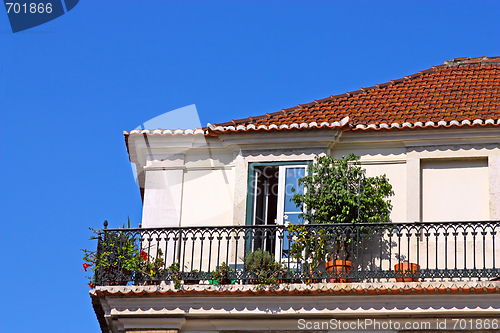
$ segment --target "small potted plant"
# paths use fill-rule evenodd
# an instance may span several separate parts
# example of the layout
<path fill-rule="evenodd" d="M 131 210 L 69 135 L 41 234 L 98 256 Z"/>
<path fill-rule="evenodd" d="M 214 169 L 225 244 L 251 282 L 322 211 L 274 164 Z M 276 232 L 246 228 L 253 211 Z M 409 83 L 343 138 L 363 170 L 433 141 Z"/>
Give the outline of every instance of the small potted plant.
<path fill-rule="evenodd" d="M 293 267 L 292 268 L 288 268 L 285 266 L 283 266 L 281 272 L 280 276 L 279 283 L 288 283 L 286 284 L 293 283 L 303 283 L 302 279 L 296 277 L 300 274 L 298 269 Z"/>
<path fill-rule="evenodd" d="M 180 264 L 178 263 L 172 263 L 165 271 L 164 273 L 165 279 L 173 282 L 176 289 L 180 288 L 181 283 L 180 274 L 181 276 L 180 269 Z"/>
<path fill-rule="evenodd" d="M 313 230 L 308 228 L 304 225 L 288 224 L 287 222 L 288 240 L 291 242 L 290 251 L 293 261 L 300 265 L 300 271 L 302 271 L 306 277 L 305 282 L 308 283 L 317 283 L 321 282 L 321 263 L 324 263 L 324 259 L 327 253 L 327 239 L 324 234 L 324 230 Z"/>
<path fill-rule="evenodd" d="M 250 253 L 244 259 L 244 265 L 246 274 L 249 279 L 249 283 L 254 284 L 275 284 L 279 283 L 279 277 L 283 274 L 283 270 L 279 263 L 274 261 L 271 254 L 267 251 L 263 251 L 260 248 Z"/>
<path fill-rule="evenodd" d="M 409 262 L 405 256 L 396 255 L 397 259 L 399 263 L 394 265 L 394 272 L 396 276 L 396 282 L 418 282 L 420 274 L 420 266 L 416 263 Z"/>
<path fill-rule="evenodd" d="M 151 258 L 143 249 L 140 253 L 140 268 L 141 280 L 143 280 L 146 285 L 159 285 L 164 277 L 165 267 L 165 263 L 163 257 L 163 253 L 160 247 L 156 252 L 156 258 Z"/>
<path fill-rule="evenodd" d="M 230 279 L 230 278 L 234 273 L 234 268 L 230 267 L 224 262 L 222 262 L 219 268 L 211 273 L 211 276 L 212 280 L 210 280 L 211 285 L 212 284 L 231 284 L 235 282 Z"/>
<path fill-rule="evenodd" d="M 197 278 L 198 274 L 199 271 L 197 269 L 193 269 L 193 270 L 184 273 L 184 284 L 189 285 L 198 284 L 200 280 L 201 279 Z"/>

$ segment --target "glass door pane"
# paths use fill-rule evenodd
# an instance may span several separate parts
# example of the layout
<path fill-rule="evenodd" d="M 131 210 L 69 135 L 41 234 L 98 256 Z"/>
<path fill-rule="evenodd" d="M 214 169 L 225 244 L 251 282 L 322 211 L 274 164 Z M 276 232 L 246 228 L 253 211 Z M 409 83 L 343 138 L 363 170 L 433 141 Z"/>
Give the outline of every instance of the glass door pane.
<path fill-rule="evenodd" d="M 276 223 L 277 205 L 277 201 L 278 173 L 279 167 L 275 165 L 267 165 L 265 166 L 256 166 L 254 170 L 253 179 L 252 198 L 253 202 L 252 209 L 252 224 L 256 226 L 261 225 L 272 225 Z M 274 254 L 275 246 L 275 235 L 268 229 L 260 228 L 256 228 L 251 236 L 253 240 L 251 250 L 261 249 Z"/>
<path fill-rule="evenodd" d="M 295 224 L 304 224 L 302 216 L 303 211 L 303 207 L 297 207 L 295 203 L 291 200 L 295 194 L 303 194 L 303 187 L 298 185 L 298 180 L 306 175 L 306 166 L 290 165 L 292 166 L 280 166 L 280 190 L 278 197 L 278 224 L 284 224 L 288 223 Z M 288 233 L 285 230 L 282 244 L 276 244 L 281 247 L 282 253 L 281 251 L 282 260 L 289 258 L 290 242 L 288 239 Z"/>

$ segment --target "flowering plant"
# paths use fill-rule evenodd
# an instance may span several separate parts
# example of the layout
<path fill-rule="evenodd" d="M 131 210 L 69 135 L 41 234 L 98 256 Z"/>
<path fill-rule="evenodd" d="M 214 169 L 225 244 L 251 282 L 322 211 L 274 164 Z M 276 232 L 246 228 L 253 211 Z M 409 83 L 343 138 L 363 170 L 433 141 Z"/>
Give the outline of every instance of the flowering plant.
<path fill-rule="evenodd" d="M 165 262 L 163 258 L 163 253 L 161 249 L 162 248 L 158 248 L 156 252 L 156 257 L 149 256 L 144 250 L 141 250 L 139 254 L 140 256 L 140 270 L 144 278 L 148 280 L 153 280 L 153 281 L 162 279 L 165 269 Z"/>

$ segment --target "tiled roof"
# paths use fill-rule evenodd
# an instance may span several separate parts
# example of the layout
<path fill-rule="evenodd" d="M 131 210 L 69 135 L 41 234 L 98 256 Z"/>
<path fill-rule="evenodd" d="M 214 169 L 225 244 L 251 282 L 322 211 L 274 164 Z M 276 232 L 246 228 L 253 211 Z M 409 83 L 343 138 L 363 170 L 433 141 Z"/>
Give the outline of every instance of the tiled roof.
<path fill-rule="evenodd" d="M 351 92 L 326 98 L 269 114 L 208 126 L 209 132 L 219 133 L 232 132 L 293 129 L 327 128 L 333 127 L 348 116 L 350 129 L 382 129 L 424 127 L 477 126 L 500 125 L 500 57 L 456 58 L 443 64 L 396 80 Z"/>
<path fill-rule="evenodd" d="M 408 282 L 381 283 L 363 284 L 340 283 L 294 284 L 282 284 L 276 287 L 264 288 L 254 285 L 229 285 L 225 286 L 209 285 L 185 285 L 181 288 L 177 289 L 170 285 L 152 286 L 130 286 L 98 287 L 90 291 L 91 297 L 96 298 L 108 296 L 125 296 L 130 297 L 153 296 L 187 296 L 191 295 L 200 296 L 249 296 L 282 295 L 330 295 L 363 294 L 369 295 L 388 294 L 457 293 L 500 293 L 500 282 L 494 281 L 471 281 L 467 282 Z"/>
<path fill-rule="evenodd" d="M 347 130 L 383 130 L 417 128 L 481 127 L 500 126 L 500 57 L 480 57 L 478 58 L 459 58 L 403 78 L 351 92 L 326 98 L 273 113 L 212 125 L 208 124 L 206 128 L 188 129 L 152 129 L 123 131 L 127 144 L 129 135 L 173 136 L 182 135 L 195 135 L 216 136 L 223 133 L 293 130 L 310 130 L 323 128 Z"/>

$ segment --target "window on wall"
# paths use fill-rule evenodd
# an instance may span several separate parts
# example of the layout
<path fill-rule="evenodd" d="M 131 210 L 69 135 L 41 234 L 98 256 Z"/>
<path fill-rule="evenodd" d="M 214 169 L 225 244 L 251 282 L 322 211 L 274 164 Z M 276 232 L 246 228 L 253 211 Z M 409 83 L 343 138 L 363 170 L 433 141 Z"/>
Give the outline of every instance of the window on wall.
<path fill-rule="evenodd" d="M 303 189 L 298 184 L 298 180 L 306 175 L 308 162 L 290 162 L 286 163 L 251 163 L 249 167 L 249 178 L 247 212 L 247 225 L 282 225 L 288 222 L 294 224 L 303 224 L 301 207 L 296 207 L 295 203 L 289 200 L 297 193 L 303 193 Z M 278 244 L 272 235 L 257 235 L 252 242 L 252 250 L 259 248 L 274 253 L 281 250 L 280 244 Z M 288 242 L 284 241 L 283 247 L 281 255 L 286 256 L 289 249 L 287 248 Z"/>

